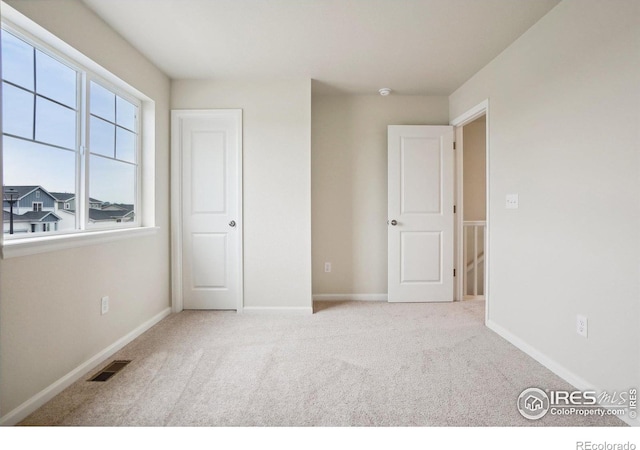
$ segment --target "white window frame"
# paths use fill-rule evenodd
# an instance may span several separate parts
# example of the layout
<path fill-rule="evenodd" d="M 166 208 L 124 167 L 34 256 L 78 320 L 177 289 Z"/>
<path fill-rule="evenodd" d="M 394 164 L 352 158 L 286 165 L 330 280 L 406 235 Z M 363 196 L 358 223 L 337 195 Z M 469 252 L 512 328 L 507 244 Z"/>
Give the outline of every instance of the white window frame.
<path fill-rule="evenodd" d="M 93 245 L 123 239 L 155 234 L 159 228 L 155 226 L 155 102 L 63 41 L 5 3 L 0 1 L 2 9 L 2 28 L 25 40 L 30 44 L 79 72 L 84 79 L 78 85 L 78 89 L 85 89 L 82 96 L 78 94 L 78 101 L 84 97 L 87 104 L 79 105 L 78 124 L 79 142 L 83 143 L 88 142 L 86 122 L 89 113 L 88 102 L 89 79 L 93 80 L 128 101 L 132 101 L 138 108 L 136 163 L 136 200 L 134 221 L 107 225 L 89 224 L 88 210 L 89 206 L 89 177 L 85 176 L 87 163 L 90 153 L 86 145 L 81 145 L 77 153 L 76 174 L 76 183 L 82 183 L 76 189 L 76 206 L 84 205 L 84 209 L 76 207 L 76 230 L 51 231 L 45 235 L 15 236 L 9 238 L 2 233 L 0 243 L 3 259 L 35 254 L 87 245 Z M 0 158 L 0 182 L 2 177 L 2 158 Z"/>
<path fill-rule="evenodd" d="M 32 211 L 39 212 L 39 211 L 43 211 L 43 202 L 39 201 L 40 202 L 34 202 L 36 201 L 32 202 Z M 36 209 L 36 205 L 39 205 L 39 209 Z"/>

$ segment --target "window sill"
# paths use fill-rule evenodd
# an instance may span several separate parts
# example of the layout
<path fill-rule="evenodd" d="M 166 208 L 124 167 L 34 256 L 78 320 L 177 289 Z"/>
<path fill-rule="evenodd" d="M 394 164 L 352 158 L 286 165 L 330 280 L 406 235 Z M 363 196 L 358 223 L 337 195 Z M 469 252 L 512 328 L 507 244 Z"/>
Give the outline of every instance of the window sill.
<path fill-rule="evenodd" d="M 139 227 L 137 228 L 130 228 L 113 230 L 93 231 L 80 233 L 23 239 L 5 240 L 2 246 L 2 258 L 6 259 L 74 248 L 85 246 L 96 245 L 126 239 L 153 235 L 157 233 L 160 227 Z"/>

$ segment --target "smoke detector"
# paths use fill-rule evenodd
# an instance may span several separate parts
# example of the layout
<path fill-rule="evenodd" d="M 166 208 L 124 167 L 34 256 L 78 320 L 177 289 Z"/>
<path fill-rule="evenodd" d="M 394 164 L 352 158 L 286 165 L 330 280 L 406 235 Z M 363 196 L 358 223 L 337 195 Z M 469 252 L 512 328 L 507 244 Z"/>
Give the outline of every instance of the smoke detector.
<path fill-rule="evenodd" d="M 379 94 L 382 96 L 387 96 L 391 93 L 391 89 L 387 88 L 383 88 L 379 89 Z"/>

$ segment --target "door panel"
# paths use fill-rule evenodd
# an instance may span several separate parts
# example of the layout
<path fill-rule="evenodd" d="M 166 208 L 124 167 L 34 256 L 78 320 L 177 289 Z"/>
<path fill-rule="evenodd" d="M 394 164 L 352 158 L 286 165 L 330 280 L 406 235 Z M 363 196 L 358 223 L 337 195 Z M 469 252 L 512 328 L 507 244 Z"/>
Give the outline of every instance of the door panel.
<path fill-rule="evenodd" d="M 441 239 L 442 233 L 438 232 L 401 232 L 401 254 L 400 258 L 401 266 L 401 283 L 442 283 L 442 269 L 440 263 L 442 259 L 441 250 L 442 241 Z"/>
<path fill-rule="evenodd" d="M 227 193 L 225 187 L 225 149 L 224 134 L 220 132 L 193 132 L 191 138 L 191 174 L 190 187 L 192 199 L 192 213 L 224 213 Z"/>
<path fill-rule="evenodd" d="M 227 246 L 227 234 L 223 233 L 192 233 L 192 259 L 193 263 L 192 278 L 192 289 L 203 289 L 212 288 L 225 289 L 229 288 L 226 274 Z"/>
<path fill-rule="evenodd" d="M 441 165 L 439 139 L 411 138 L 401 137 L 400 147 L 401 157 L 401 175 L 402 203 L 401 210 L 402 214 L 421 213 L 441 213 L 441 194 L 440 190 L 441 180 L 440 171 Z"/>
<path fill-rule="evenodd" d="M 389 302 L 416 302 L 453 301 L 453 183 L 454 177 L 453 154 L 453 128 L 448 126 L 388 126 L 388 216 L 389 220 L 388 235 L 389 255 L 388 266 Z"/>
<path fill-rule="evenodd" d="M 185 309 L 237 309 L 241 307 L 241 276 L 242 258 L 241 251 L 242 227 L 240 202 L 241 170 L 241 110 L 209 110 L 205 111 L 175 111 L 174 133 L 178 133 L 182 167 L 182 295 Z"/>

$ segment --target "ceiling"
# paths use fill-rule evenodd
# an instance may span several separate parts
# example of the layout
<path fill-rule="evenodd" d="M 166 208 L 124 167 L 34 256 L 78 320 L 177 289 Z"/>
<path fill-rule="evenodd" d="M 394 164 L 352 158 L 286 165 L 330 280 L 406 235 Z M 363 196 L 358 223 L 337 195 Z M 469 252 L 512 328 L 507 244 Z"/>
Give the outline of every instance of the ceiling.
<path fill-rule="evenodd" d="M 388 87 L 398 94 L 448 95 L 494 58 L 557 4 L 560 0 L 82 0 L 97 14 L 170 77 L 174 79 L 315 79 L 321 92 L 374 93 L 381 87 Z"/>

